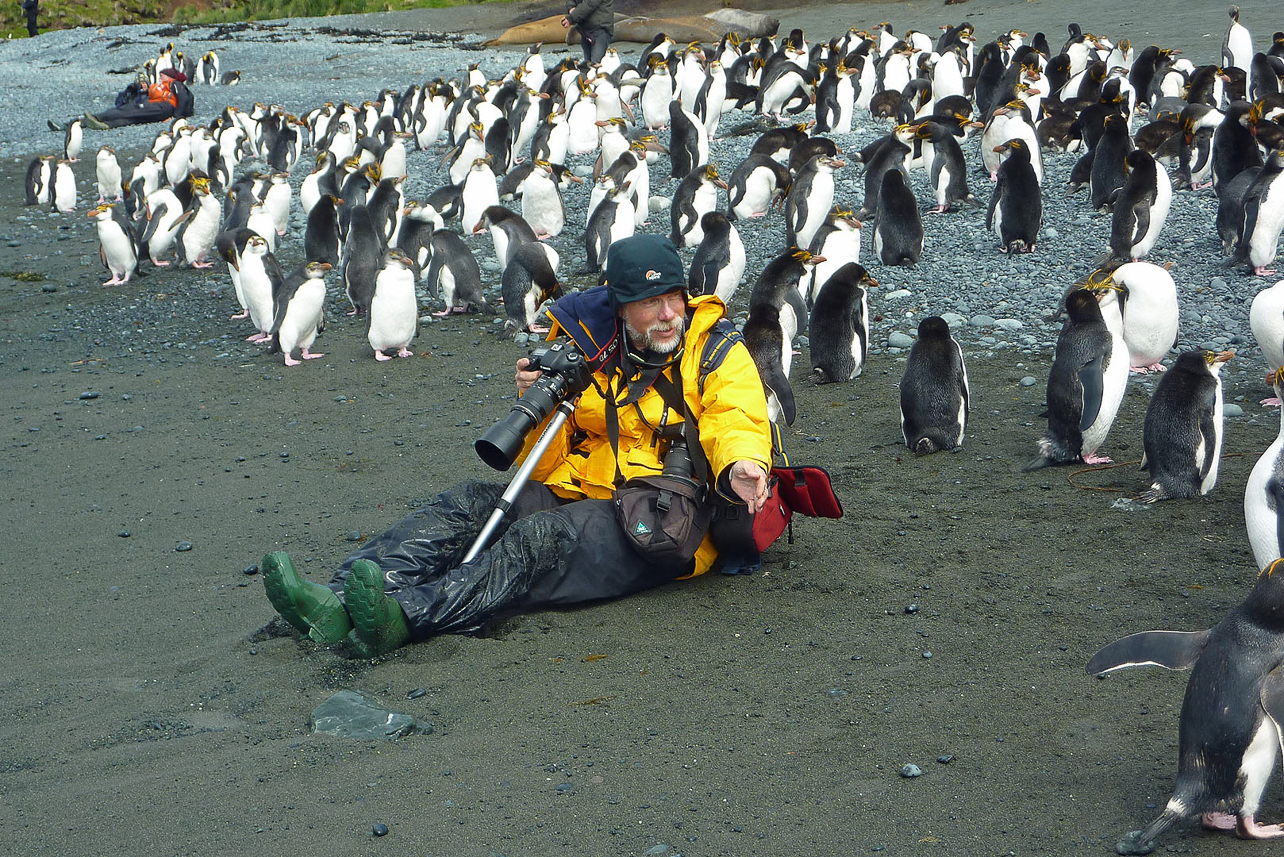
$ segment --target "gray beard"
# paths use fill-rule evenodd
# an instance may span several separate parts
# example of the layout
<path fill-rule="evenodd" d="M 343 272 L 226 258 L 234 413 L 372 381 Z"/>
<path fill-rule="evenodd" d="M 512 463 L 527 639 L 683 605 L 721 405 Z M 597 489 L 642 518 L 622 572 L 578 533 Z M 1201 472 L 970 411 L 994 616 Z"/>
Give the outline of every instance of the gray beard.
<path fill-rule="evenodd" d="M 680 334 L 670 342 L 662 343 L 654 342 L 649 331 L 638 331 L 625 321 L 626 331 L 634 347 L 640 350 L 648 350 L 657 354 L 669 354 L 676 350 L 682 345 L 685 332 L 685 317 L 678 317 L 673 324 Z"/>

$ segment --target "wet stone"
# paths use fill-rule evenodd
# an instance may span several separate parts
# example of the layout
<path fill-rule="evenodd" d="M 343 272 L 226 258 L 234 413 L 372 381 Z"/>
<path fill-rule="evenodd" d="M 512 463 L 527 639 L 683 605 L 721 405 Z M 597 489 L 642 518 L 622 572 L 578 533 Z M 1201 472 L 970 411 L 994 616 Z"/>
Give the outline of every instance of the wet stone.
<path fill-rule="evenodd" d="M 188 541 L 182 541 L 177 544 L 174 551 L 181 552 L 187 552 L 193 550 L 193 544 Z"/>
<path fill-rule="evenodd" d="M 904 778 L 915 778 L 921 776 L 923 772 L 916 764 L 909 763 L 900 768 L 900 776 Z"/>
<path fill-rule="evenodd" d="M 372 834 L 376 837 L 381 837 L 387 835 L 389 831 L 389 829 L 386 824 L 380 823 L 375 823 L 372 828 Z"/>
<path fill-rule="evenodd" d="M 343 690 L 335 693 L 313 711 L 311 715 L 311 727 L 313 732 L 366 740 L 389 739 L 414 734 L 431 734 L 434 729 L 432 724 L 409 715 L 387 710 L 372 699 L 359 691 Z"/>

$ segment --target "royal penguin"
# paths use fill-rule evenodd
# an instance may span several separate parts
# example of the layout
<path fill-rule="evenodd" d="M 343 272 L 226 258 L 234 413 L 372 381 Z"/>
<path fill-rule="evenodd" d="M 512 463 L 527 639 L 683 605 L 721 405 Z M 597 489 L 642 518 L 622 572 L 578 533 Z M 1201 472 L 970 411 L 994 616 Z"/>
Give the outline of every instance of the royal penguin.
<path fill-rule="evenodd" d="M 537 160 L 523 185 L 521 208 L 522 216 L 535 232 L 536 237 L 542 240 L 558 236 L 564 227 L 566 217 L 565 204 L 551 165 L 548 161 Z"/>
<path fill-rule="evenodd" d="M 314 353 L 309 350 L 319 331 L 324 329 L 324 305 L 326 294 L 324 278 L 332 266 L 323 262 L 306 262 L 284 280 L 280 290 L 274 297 L 274 317 L 272 327 L 271 352 L 283 354 L 285 366 L 297 366 L 302 362 L 293 358 L 292 353 L 296 347 L 300 350 L 301 360 L 323 357 L 323 353 Z"/>
<path fill-rule="evenodd" d="M 1176 285 L 1166 267 L 1147 262 L 1130 262 L 1102 269 L 1105 278 L 1093 275 L 1099 285 L 1120 288 L 1119 300 L 1123 318 L 1123 336 L 1128 349 L 1130 370 L 1141 374 L 1165 369 L 1160 362 L 1176 343 L 1179 325 L 1179 311 Z"/>
<path fill-rule="evenodd" d="M 1180 713 L 1178 729 L 1178 769 L 1173 794 L 1159 815 L 1145 828 L 1127 833 L 1115 846 L 1116 854 L 1151 854 L 1157 838 L 1174 825 L 1191 816 L 1202 814 L 1205 829 L 1232 831 L 1241 839 L 1279 838 L 1284 832 L 1279 825 L 1261 825 L 1256 819 L 1262 795 L 1275 767 L 1284 719 L 1284 688 L 1279 665 L 1284 654 L 1284 568 L 1278 559 L 1262 569 L 1249 595 L 1212 629 L 1194 632 L 1150 631 L 1130 635 L 1101 649 L 1087 662 L 1086 673 L 1099 676 L 1126 667 L 1152 665 L 1174 670 L 1191 669 Z"/>
<path fill-rule="evenodd" d="M 790 353 L 781 357 L 787 374 L 792 356 L 792 341 L 799 331 L 806 328 L 808 317 L 805 300 L 801 292 L 801 283 L 809 270 L 824 260 L 801 248 L 790 247 L 767 264 L 755 282 L 749 297 L 750 308 L 760 304 L 770 304 L 778 309 L 777 323 L 783 332 L 786 345 L 790 347 Z"/>
<path fill-rule="evenodd" d="M 245 340 L 262 344 L 270 340 L 275 308 L 274 300 L 284 281 L 278 262 L 268 248 L 267 240 L 256 233 L 250 233 L 236 261 L 241 292 L 249 318 L 256 331 Z"/>
<path fill-rule="evenodd" d="M 56 167 L 56 158 L 52 156 L 40 156 L 32 160 L 29 164 L 25 179 L 25 205 L 33 205 L 52 204 L 54 175 Z"/>
<path fill-rule="evenodd" d="M 414 356 L 408 346 L 418 333 L 418 309 L 415 287 L 415 262 L 395 248 L 390 248 L 385 254 L 375 279 L 373 292 L 370 299 L 367 338 L 377 361 L 388 361 L 392 357 L 385 352 L 395 349 L 395 356 L 402 358 Z"/>
<path fill-rule="evenodd" d="M 209 178 L 195 177 L 191 181 L 193 195 L 191 204 L 180 218 L 180 225 L 175 236 L 176 255 L 180 264 L 202 269 L 212 267 L 213 263 L 209 258 L 222 222 L 222 202 L 211 192 Z"/>
<path fill-rule="evenodd" d="M 1284 409 L 1281 409 L 1280 432 L 1254 465 L 1247 482 L 1244 499 L 1244 513 L 1248 538 L 1257 567 L 1264 568 L 1284 555 Z M 1271 371 L 1266 382 L 1272 386 L 1277 400 L 1284 385 L 1284 366 Z"/>
<path fill-rule="evenodd" d="M 77 205 L 77 191 L 75 177 L 70 161 L 64 159 L 57 162 L 54 173 L 53 190 L 51 198 L 52 208 L 60 212 L 67 213 L 74 211 Z"/>
<path fill-rule="evenodd" d="M 1235 251 L 1225 264 L 1232 266 L 1247 263 L 1255 276 L 1268 276 L 1276 272 L 1268 267 L 1276 257 L 1280 235 L 1284 227 L 1284 147 L 1273 151 L 1245 193 L 1243 199 L 1242 225 Z"/>
<path fill-rule="evenodd" d="M 671 178 L 684 178 L 696 169 L 707 163 L 709 154 L 708 136 L 704 126 L 694 114 L 684 108 L 680 102 L 675 100 L 670 105 L 670 135 L 669 150 L 671 162 Z"/>
<path fill-rule="evenodd" d="M 957 450 L 962 446 L 970 410 L 970 391 L 965 362 L 961 348 L 951 334 L 948 323 L 940 316 L 932 316 L 919 322 L 917 340 L 911 348 L 900 384 L 900 410 L 902 433 L 906 447 L 920 455 L 946 450 Z"/>
<path fill-rule="evenodd" d="M 478 231 L 484 211 L 490 206 L 499 204 L 497 183 L 488 158 L 479 158 L 474 161 L 472 168 L 464 181 L 461 195 L 463 203 L 461 218 L 465 234 Z"/>
<path fill-rule="evenodd" d="M 926 166 L 937 204 L 928 213 L 942 213 L 954 210 L 957 203 L 974 201 L 966 177 L 967 168 L 959 141 L 951 129 L 943 124 L 928 120 L 916 125 L 915 138 L 923 143 L 924 147 L 931 146 L 932 154 L 930 162 Z"/>
<path fill-rule="evenodd" d="M 815 265 L 804 279 L 804 292 L 809 306 L 813 305 L 820 290 L 831 275 L 848 263 L 859 262 L 863 223 L 856 219 L 851 209 L 842 205 L 835 205 L 829 213 L 826 221 L 813 237 L 809 250 L 812 254 L 825 260 Z"/>
<path fill-rule="evenodd" d="M 725 304 L 729 305 L 732 297 L 742 280 L 746 264 L 746 254 L 741 238 L 733 223 L 721 212 L 711 211 L 704 214 L 701 221 L 703 236 L 691 263 L 688 278 L 688 293 L 693 296 L 715 294 Z"/>
<path fill-rule="evenodd" d="M 1264 162 L 1257 140 L 1257 126 L 1261 116 L 1259 106 L 1240 100 L 1229 105 L 1221 122 L 1216 125 L 1211 142 L 1211 181 L 1219 194 L 1223 185 L 1231 180 L 1242 171 L 1251 167 L 1261 167 Z"/>
<path fill-rule="evenodd" d="M 483 212 L 473 233 L 489 230 L 497 262 L 501 270 L 507 264 L 513 248 L 520 244 L 537 242 L 538 238 L 536 233 L 524 218 L 501 205 L 488 206 Z"/>
<path fill-rule="evenodd" d="M 1188 498 L 1209 493 L 1216 484 L 1224 436 L 1223 394 L 1220 370 L 1235 354 L 1229 351 L 1220 352 L 1193 350 L 1182 353 L 1157 384 L 1146 413 L 1144 424 L 1141 469 L 1149 471 L 1152 483 L 1139 497 L 1143 502 L 1152 503 L 1159 500 Z"/>
<path fill-rule="evenodd" d="M 909 125 L 901 125 L 863 150 L 858 160 L 865 165 L 864 184 L 864 200 L 861 207 L 856 213 L 857 218 L 863 220 L 873 216 L 876 212 L 885 174 L 893 170 L 907 174 L 907 160 L 912 153 L 913 127 Z"/>
<path fill-rule="evenodd" d="M 1094 455 L 1112 424 L 1126 387 L 1128 361 L 1121 334 L 1117 336 L 1107 325 L 1096 294 L 1088 289 L 1075 289 L 1066 298 L 1067 319 L 1058 337 L 1047 387 L 1047 431 L 1039 443 L 1039 455 L 1026 466 L 1027 471 L 1053 465 L 1080 462 L 1098 464 L 1108 460 Z"/>
<path fill-rule="evenodd" d="M 1246 73 L 1250 70 L 1251 62 L 1254 55 L 1251 35 L 1248 29 L 1240 23 L 1240 8 L 1236 5 L 1231 5 L 1228 11 L 1230 22 L 1221 50 L 1221 67 L 1235 67 Z"/>
<path fill-rule="evenodd" d="M 838 158 L 825 155 L 815 155 L 807 161 L 794 180 L 785 201 L 786 242 L 793 246 L 809 247 L 816 232 L 825 221 L 832 205 L 835 191 L 835 172 L 846 164 Z"/>
<path fill-rule="evenodd" d="M 83 150 L 83 120 L 78 117 L 68 122 L 64 131 L 64 142 L 63 159 L 70 162 L 78 162 L 80 154 Z"/>
<path fill-rule="evenodd" d="M 368 208 L 364 205 L 356 205 L 353 210 L 341 260 L 340 279 L 352 308 L 348 314 L 363 317 L 369 310 L 376 285 L 376 280 L 388 257 L 382 236 Z"/>
<path fill-rule="evenodd" d="M 657 56 L 649 61 L 651 70 L 641 92 L 640 103 L 646 128 L 653 131 L 663 130 L 668 127 L 671 114 L 671 104 L 674 100 L 673 81 L 669 70 L 662 57 Z"/>
<path fill-rule="evenodd" d="M 426 279 L 432 254 L 432 234 L 444 226 L 444 221 L 431 205 L 410 200 L 404 209 L 401 224 L 392 244 L 416 262 L 420 280 Z"/>
<path fill-rule="evenodd" d="M 96 177 L 99 194 L 98 203 L 123 200 L 122 172 L 114 150 L 111 146 L 103 145 L 99 150 L 96 156 Z"/>
<path fill-rule="evenodd" d="M 121 211 L 113 205 L 100 204 L 86 215 L 94 220 L 100 244 L 100 258 L 103 265 L 113 276 L 102 285 L 108 286 L 127 283 L 137 271 L 139 255 L 133 230 Z"/>
<path fill-rule="evenodd" d="M 796 404 L 788 376 L 792 353 L 791 337 L 783 331 L 780 319 L 781 308 L 766 302 L 750 306 L 749 313 L 742 332 L 745 343 L 756 366 L 767 397 L 768 417 L 773 423 L 782 420 L 787 425 L 792 425 L 796 417 Z"/>
<path fill-rule="evenodd" d="M 427 287 L 444 303 L 444 309 L 433 314 L 439 316 L 487 309 L 488 305 L 483 295 L 480 268 L 471 250 L 456 233 L 448 229 L 437 229 L 432 236 L 432 252 L 430 265 L 425 279 Z"/>
<path fill-rule="evenodd" d="M 1137 261 L 1148 255 L 1165 223 L 1172 200 L 1172 186 L 1166 169 L 1149 154 L 1141 150 L 1134 150 L 1125 157 L 1126 181 L 1114 200 L 1109 248 L 1110 257 L 1127 261 Z"/>
<path fill-rule="evenodd" d="M 869 332 L 868 289 L 879 283 L 858 263 L 847 263 L 832 274 L 820 289 L 809 314 L 808 337 L 812 371 L 819 383 L 839 382 L 856 378 L 862 373 L 868 354 Z"/>
<path fill-rule="evenodd" d="M 611 186 L 593 210 L 585 229 L 584 236 L 586 256 L 586 271 L 598 274 L 604 269 L 609 248 L 616 242 L 632 236 L 635 231 L 635 212 L 627 183 L 621 187 Z"/>
<path fill-rule="evenodd" d="M 702 215 L 717 208 L 718 188 L 727 189 L 727 183 L 719 177 L 716 166 L 709 164 L 694 169 L 678 186 L 671 203 L 671 241 L 679 248 L 698 246 L 703 237 L 701 222 Z"/>
<path fill-rule="evenodd" d="M 883 175 L 873 227 L 873 250 L 884 265 L 915 265 L 923 252 L 924 230 L 916 199 L 901 170 L 889 169 Z"/>
<path fill-rule="evenodd" d="M 765 217 L 773 203 L 780 194 L 787 193 L 792 181 L 790 173 L 785 166 L 764 153 L 751 153 L 736 169 L 728 183 L 728 219 L 747 219 Z"/>
<path fill-rule="evenodd" d="M 165 267 L 171 263 L 161 257 L 166 256 L 174 247 L 179 228 L 179 222 L 184 212 L 182 202 L 176 193 L 170 188 L 160 188 L 147 196 L 144 202 L 144 210 L 140 213 L 145 219 L 142 236 L 138 240 L 140 258 L 150 258 L 154 266 Z"/>
<path fill-rule="evenodd" d="M 305 257 L 307 261 L 326 263 L 333 267 L 339 264 L 341 247 L 339 207 L 343 206 L 345 201 L 332 194 L 324 194 L 307 214 L 304 237 Z"/>
<path fill-rule="evenodd" d="M 1042 189 L 1031 164 L 1029 148 L 1022 140 L 1010 140 L 998 147 L 1007 150 L 1007 156 L 999 166 L 996 184 L 992 192 L 987 212 L 986 227 L 1000 239 L 999 249 L 1004 253 L 1021 253 L 1034 251 L 1042 216 Z"/>
<path fill-rule="evenodd" d="M 503 271 L 501 285 L 506 317 L 505 329 L 509 334 L 526 333 L 544 333 L 548 330 L 535 324 L 538 308 L 546 301 L 560 296 L 561 290 L 545 245 L 537 242 L 517 245 L 511 250 L 509 260 Z"/>
<path fill-rule="evenodd" d="M 1250 329 L 1265 361 L 1269 372 L 1273 372 L 1284 365 L 1284 280 L 1280 280 L 1273 285 L 1258 292 L 1251 303 L 1249 319 Z M 1281 402 L 1276 398 L 1267 398 L 1260 403 L 1279 406 Z"/>

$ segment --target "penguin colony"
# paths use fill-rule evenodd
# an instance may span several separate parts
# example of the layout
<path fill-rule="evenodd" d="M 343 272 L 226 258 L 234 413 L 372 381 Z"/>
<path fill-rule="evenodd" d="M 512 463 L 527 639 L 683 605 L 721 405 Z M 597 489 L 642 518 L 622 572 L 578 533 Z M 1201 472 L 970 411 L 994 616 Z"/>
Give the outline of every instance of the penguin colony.
<path fill-rule="evenodd" d="M 611 48 L 600 65 L 587 68 L 567 59 L 547 67 L 538 45 L 515 66 L 383 90 L 363 104 L 320 104 L 300 116 L 257 103 L 250 111 L 228 106 L 205 125 L 179 120 L 162 131 L 127 177 L 109 146 L 95 160 L 99 203 L 90 213 L 110 273 L 106 285 L 126 284 L 150 267 L 225 264 L 249 338 L 283 354 L 287 366 L 324 356 L 311 351 L 338 285 L 324 278 L 337 268 L 350 314 L 367 319 L 368 343 L 377 359 L 410 356 L 425 292 L 443 304 L 441 312 L 496 311 L 485 293 L 501 293 L 507 332 L 520 336 L 536 331 L 537 308 L 566 288 L 558 269 L 566 267 L 548 241 L 579 224 L 567 224 L 563 194 L 588 194 L 583 266 L 561 276 L 587 287 L 595 282 L 611 243 L 642 229 L 667 232 L 678 247 L 693 252 L 690 289 L 743 306 L 746 267 L 737 221 L 765 218 L 779 223 L 777 256 L 749 284 L 744 334 L 767 391 L 772 419 L 791 424 L 797 412 L 791 388 L 795 339 L 805 331 L 816 383 L 853 381 L 869 359 L 869 288 L 879 284 L 861 262 L 862 231 L 868 225 L 874 266 L 912 265 L 932 251 L 932 221 L 982 205 L 997 254 L 1037 253 L 1046 193 L 1079 193 L 1085 209 L 1112 214 L 1109 242 L 1064 297 L 1066 320 L 1048 374 L 1046 434 L 1030 467 L 1106 460 L 1097 455 L 1121 406 L 1129 373 L 1162 369 L 1177 337 L 1178 289 L 1168 265 L 1147 259 L 1160 241 L 1173 194 L 1212 190 L 1228 266 L 1257 276 L 1271 276 L 1284 216 L 1284 35 L 1259 53 L 1233 6 L 1221 57 L 1203 66 L 1158 45 L 1138 51 L 1072 25 L 1059 52 L 1044 35 L 1011 30 L 984 44 L 966 21 L 935 38 L 888 24 L 810 41 L 800 32 L 743 42 L 729 33 L 715 45 L 679 45 L 659 33 L 631 62 Z M 1255 466 L 1244 498 L 1250 541 L 1263 572 L 1249 599 L 1212 632 L 1136 634 L 1104 649 L 1087 667 L 1095 674 L 1142 663 L 1194 668 L 1183 711 L 1179 787 L 1161 816 L 1146 829 L 1127 835 L 1119 853 L 1147 853 L 1167 826 L 1195 813 L 1242 836 L 1281 836 L 1253 817 L 1279 745 L 1279 696 L 1266 665 L 1241 657 L 1246 639 L 1280 652 L 1280 631 L 1263 613 L 1279 602 L 1284 544 L 1284 420 L 1280 437 Z M 1187 351 L 1166 371 L 1146 412 L 1146 501 L 1190 497 L 1212 490 L 1223 443 L 1220 369 L 1234 355 Z M 960 448 L 971 403 L 964 354 L 940 316 L 921 322 L 899 391 L 904 443 L 918 454 Z M 69 123 L 61 158 L 43 156 L 30 163 L 25 201 L 66 211 L 76 209 L 75 164 L 86 146 L 80 122 Z M 1284 380 L 1284 279 L 1253 301 L 1252 326 L 1277 395 Z M 149 77 L 178 65 L 192 82 L 230 84 L 212 51 L 195 64 L 171 46 L 144 66 Z M 302 260 L 286 275 L 274 242 L 286 236 L 295 186 L 307 223 Z M 862 149 L 844 153 L 831 135 L 845 136 L 865 117 L 887 117 L 892 127 Z M 750 154 L 738 164 L 714 164 L 719 132 L 759 134 Z M 424 200 L 407 200 L 402 188 L 411 166 L 424 167 L 436 187 Z M 1045 162 L 1059 157 L 1075 162 L 1066 189 L 1045 187 Z M 1242 663 L 1239 697 L 1204 678 Z M 489 232 L 497 276 L 482 276 L 476 237 Z M 863 199 L 850 199 L 834 177 L 860 170 Z M 671 198 L 650 195 L 665 170 L 678 182 Z M 597 156 L 590 177 L 566 167 L 571 156 Z M 1238 716 L 1231 739 L 1216 720 L 1219 705 Z M 917 199 L 910 178 L 920 170 L 931 188 L 931 199 Z"/>

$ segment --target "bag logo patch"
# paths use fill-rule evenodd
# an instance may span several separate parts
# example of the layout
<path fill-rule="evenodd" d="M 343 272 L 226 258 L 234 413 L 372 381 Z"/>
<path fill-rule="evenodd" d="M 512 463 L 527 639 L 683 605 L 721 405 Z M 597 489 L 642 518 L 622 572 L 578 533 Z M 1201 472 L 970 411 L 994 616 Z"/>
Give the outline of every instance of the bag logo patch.
<path fill-rule="evenodd" d="M 648 281 L 658 281 L 661 277 L 661 273 L 655 270 L 648 270 L 645 275 L 645 279 Z"/>
<path fill-rule="evenodd" d="M 633 529 L 634 535 L 647 535 L 651 533 L 650 529 L 643 521 L 639 520 Z"/>

